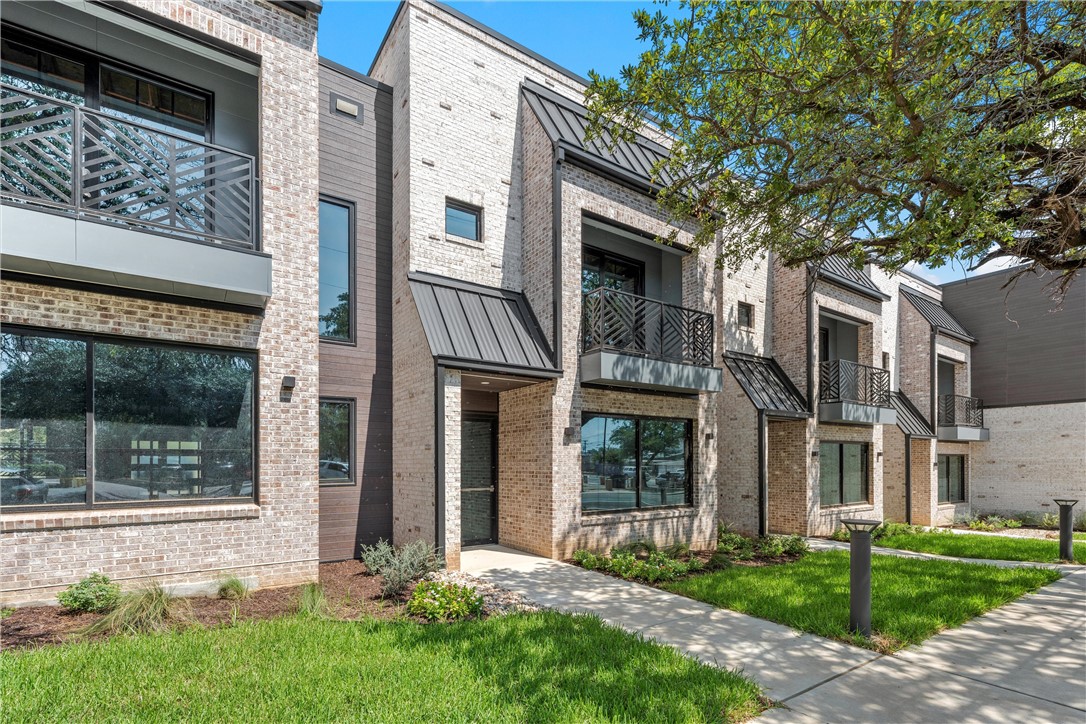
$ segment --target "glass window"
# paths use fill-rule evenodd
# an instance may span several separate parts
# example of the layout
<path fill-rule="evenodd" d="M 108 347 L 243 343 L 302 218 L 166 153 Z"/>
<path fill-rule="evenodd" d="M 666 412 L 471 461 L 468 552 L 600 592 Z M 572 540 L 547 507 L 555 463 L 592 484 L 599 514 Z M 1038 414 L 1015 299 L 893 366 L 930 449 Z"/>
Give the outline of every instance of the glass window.
<path fill-rule="evenodd" d="M 938 455 L 938 503 L 965 502 L 965 486 L 964 479 L 965 457 L 961 455 Z"/>
<path fill-rule="evenodd" d="M 345 205 L 321 199 L 319 213 L 319 292 L 320 314 L 319 321 L 320 337 L 349 341 L 352 337 L 351 266 L 351 208 Z"/>
<path fill-rule="evenodd" d="M 85 69 L 84 64 L 50 53 L 6 40 L 0 41 L 0 56 L 2 60 L 1 82 L 17 88 L 76 104 L 84 103 L 86 94 L 85 79 Z"/>
<path fill-rule="evenodd" d="M 619 510 L 670 505 L 686 505 L 691 503 L 690 469 L 689 465 L 690 421 L 618 417 L 591 414 L 585 416 L 582 426 L 582 507 L 584 511 Z"/>
<path fill-rule="evenodd" d="M 747 303 L 738 302 L 737 319 L 739 327 L 749 329 L 754 327 L 754 309 L 752 305 Z"/>
<path fill-rule="evenodd" d="M 586 246 L 582 253 L 582 292 L 586 294 L 600 287 L 640 295 L 643 289 L 644 270 L 640 263 L 612 255 Z"/>
<path fill-rule="evenodd" d="M 868 445 L 859 443 L 821 443 L 819 451 L 820 467 L 820 505 L 827 506 L 868 502 Z"/>
<path fill-rule="evenodd" d="M 205 136 L 207 113 L 207 102 L 206 98 L 187 93 L 104 65 L 101 69 L 101 81 L 100 90 L 102 110 L 110 111 L 112 115 L 150 125 L 156 128 L 177 133 L 201 141 Z"/>
<path fill-rule="evenodd" d="M 99 340 L 58 339 L 26 333 L 3 334 L 3 421 L 0 425 L 4 475 L 14 481 L 4 485 L 4 505 L 9 495 L 26 503 L 66 504 L 192 499 L 253 498 L 253 390 L 255 382 L 255 356 L 251 354 L 108 342 Z M 92 411 L 93 464 L 87 462 L 87 409 Z M 93 381 L 87 386 L 88 368 Z"/>
<path fill-rule="evenodd" d="M 445 230 L 447 235 L 451 235 L 479 242 L 481 238 L 481 230 L 480 225 L 481 209 L 447 201 L 445 213 Z"/>
<path fill-rule="evenodd" d="M 334 484 L 349 483 L 353 481 L 352 474 L 353 402 L 345 400 L 331 400 L 321 399 L 319 405 L 319 480 L 321 484 Z"/>
<path fill-rule="evenodd" d="M 0 497 L 1 506 L 72 502 L 81 503 L 86 501 L 86 454 L 87 346 L 83 341 L 5 333 L 0 336 Z"/>

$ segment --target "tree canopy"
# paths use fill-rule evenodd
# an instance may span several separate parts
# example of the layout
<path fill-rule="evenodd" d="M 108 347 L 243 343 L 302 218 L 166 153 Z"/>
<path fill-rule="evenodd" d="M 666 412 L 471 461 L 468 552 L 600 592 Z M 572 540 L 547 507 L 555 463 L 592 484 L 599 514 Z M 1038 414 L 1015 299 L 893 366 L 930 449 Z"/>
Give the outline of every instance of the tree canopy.
<path fill-rule="evenodd" d="M 635 19 L 648 49 L 616 79 L 593 74 L 587 93 L 592 133 L 627 138 L 649 120 L 675 141 L 670 158 L 662 163 L 677 181 L 663 188 L 658 199 L 674 220 L 695 224 L 695 245 L 709 245 L 722 230 L 721 263 L 733 267 L 769 249 L 790 266 L 840 253 L 858 264 L 870 260 L 893 272 L 914 261 L 938 267 L 958 258 L 974 266 L 1000 256 L 1018 257 L 1061 273 L 1063 289 L 1086 264 L 1086 5 L 1074 0 L 1035 2 L 716 2 L 681 0 L 675 13 L 636 11 Z"/>

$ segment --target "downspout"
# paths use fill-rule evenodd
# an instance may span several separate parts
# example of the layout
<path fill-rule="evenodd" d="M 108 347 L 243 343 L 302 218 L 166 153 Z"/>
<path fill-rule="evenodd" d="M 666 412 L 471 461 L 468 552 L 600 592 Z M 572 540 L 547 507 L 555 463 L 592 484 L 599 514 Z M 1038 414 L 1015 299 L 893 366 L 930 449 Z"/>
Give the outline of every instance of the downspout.
<path fill-rule="evenodd" d="M 936 345 L 937 333 L 933 327 L 930 336 L 930 375 L 929 379 L 930 383 L 930 424 L 933 435 L 937 435 L 937 358 Z"/>
<path fill-rule="evenodd" d="M 565 151 L 555 141 L 553 155 L 552 180 L 552 283 L 553 287 L 552 318 L 553 325 L 554 363 L 557 370 L 563 367 L 562 335 L 562 303 L 563 299 L 562 282 L 562 204 L 561 173 L 565 155 Z"/>
<path fill-rule="evenodd" d="M 759 422 L 758 431 L 758 456 L 759 460 L 758 473 L 758 524 L 759 536 L 763 537 L 767 535 L 768 529 L 768 443 L 767 439 L 768 429 L 768 423 L 766 414 L 764 410 L 759 410 L 758 417 Z"/>
<path fill-rule="evenodd" d="M 906 523 L 912 525 L 912 515 L 911 506 L 912 492 L 911 469 L 911 449 L 912 435 L 906 432 L 905 437 L 905 491 Z"/>
<path fill-rule="evenodd" d="M 815 410 L 813 395 L 814 350 L 812 340 L 813 334 L 814 294 L 815 284 L 813 274 L 810 268 L 807 268 L 806 297 L 806 360 L 807 370 L 806 391 L 808 407 L 808 412 L 813 414 Z"/>
<path fill-rule="evenodd" d="M 445 426 L 444 381 L 445 367 L 440 364 L 435 364 L 435 405 L 435 522 L 435 546 L 438 550 L 439 556 L 443 556 L 445 549 L 445 477 L 444 473 L 445 459 Z"/>

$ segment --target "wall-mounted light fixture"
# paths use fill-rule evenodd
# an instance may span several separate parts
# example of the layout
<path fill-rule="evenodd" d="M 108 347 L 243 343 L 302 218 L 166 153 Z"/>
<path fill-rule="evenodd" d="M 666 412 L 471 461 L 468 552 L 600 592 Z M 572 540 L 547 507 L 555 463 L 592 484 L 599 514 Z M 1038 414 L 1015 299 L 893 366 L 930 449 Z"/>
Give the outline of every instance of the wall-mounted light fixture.
<path fill-rule="evenodd" d="M 881 451 L 876 451 L 876 459 L 878 460 L 882 460 L 883 456 L 883 452 Z"/>
<path fill-rule="evenodd" d="M 814 458 L 818 458 L 819 456 L 819 450 L 814 448 L 811 452 L 811 457 Z"/>
<path fill-rule="evenodd" d="M 287 392 L 291 391 L 295 388 L 296 384 L 296 377 L 288 375 L 283 377 L 282 382 L 282 389 Z"/>

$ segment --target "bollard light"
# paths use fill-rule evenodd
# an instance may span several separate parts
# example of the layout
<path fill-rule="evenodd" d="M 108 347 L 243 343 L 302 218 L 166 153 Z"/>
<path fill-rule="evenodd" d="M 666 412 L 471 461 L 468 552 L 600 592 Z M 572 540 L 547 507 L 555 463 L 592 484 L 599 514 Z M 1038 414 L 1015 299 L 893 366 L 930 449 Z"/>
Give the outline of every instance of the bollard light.
<path fill-rule="evenodd" d="M 872 632 L 871 627 L 871 543 L 872 533 L 881 525 L 881 521 L 862 519 L 844 519 L 840 521 L 850 533 L 850 611 L 849 628 L 851 632 L 857 633 L 869 638 Z"/>
<path fill-rule="evenodd" d="M 1054 499 L 1060 509 L 1059 524 L 1059 556 L 1061 560 L 1072 562 L 1074 561 L 1073 552 L 1073 533 L 1072 528 L 1073 524 L 1072 509 L 1079 500 L 1065 499 Z"/>

